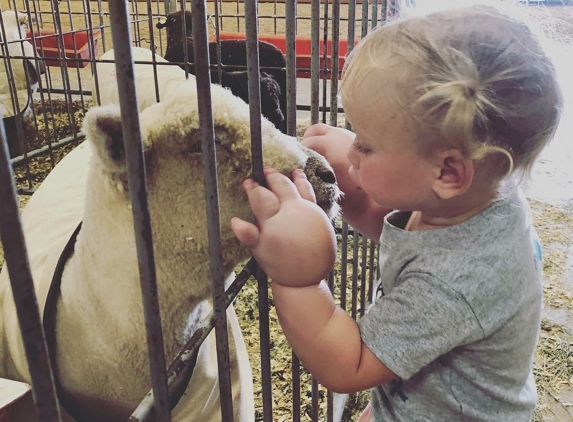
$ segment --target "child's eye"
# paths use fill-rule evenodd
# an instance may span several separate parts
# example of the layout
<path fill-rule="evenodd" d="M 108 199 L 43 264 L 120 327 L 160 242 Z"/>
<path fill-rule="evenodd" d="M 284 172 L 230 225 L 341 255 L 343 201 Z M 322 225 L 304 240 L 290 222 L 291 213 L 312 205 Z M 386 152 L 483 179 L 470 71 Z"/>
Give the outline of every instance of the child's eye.
<path fill-rule="evenodd" d="M 354 147 L 359 153 L 367 155 L 367 154 L 371 153 L 371 150 L 369 148 L 358 142 L 354 142 Z"/>

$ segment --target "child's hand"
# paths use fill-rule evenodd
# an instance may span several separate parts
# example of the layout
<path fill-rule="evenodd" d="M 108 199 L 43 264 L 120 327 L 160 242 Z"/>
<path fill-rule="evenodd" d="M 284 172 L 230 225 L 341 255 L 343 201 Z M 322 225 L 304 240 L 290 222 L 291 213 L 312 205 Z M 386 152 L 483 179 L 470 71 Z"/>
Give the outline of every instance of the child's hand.
<path fill-rule="evenodd" d="M 336 252 L 336 245 L 334 232 L 328 217 L 316 204 L 313 190 L 302 170 L 294 170 L 293 175 L 294 183 L 274 169 L 266 168 L 265 173 L 269 188 L 268 190 L 250 179 L 244 182 L 250 205 L 257 220 L 257 226 L 235 217 L 231 221 L 231 228 L 239 240 L 251 250 L 259 265 L 274 282 L 287 286 L 299 287 L 317 284 L 328 275 L 334 263 Z"/>
<path fill-rule="evenodd" d="M 303 136 L 302 143 L 304 146 L 313 150 L 324 156 L 333 168 L 337 181 L 339 187 L 344 194 L 341 204 L 344 209 L 344 202 L 355 202 L 357 197 L 363 197 L 365 194 L 356 184 L 349 175 L 349 169 L 351 165 L 347 157 L 348 152 L 355 138 L 355 134 L 348 130 L 331 126 L 324 124 L 316 124 L 309 127 L 305 132 Z"/>
<path fill-rule="evenodd" d="M 376 203 L 360 188 L 350 176 L 349 169 L 351 165 L 348 159 L 348 153 L 355 138 L 355 134 L 345 129 L 333 127 L 325 124 L 317 124 L 308 128 L 303 136 L 302 144 L 306 147 L 314 150 L 325 157 L 333 168 L 339 188 L 345 194 L 339 202 L 342 210 L 342 216 L 348 224 L 369 238 L 378 241 L 382 230 L 384 218 L 391 210 Z"/>

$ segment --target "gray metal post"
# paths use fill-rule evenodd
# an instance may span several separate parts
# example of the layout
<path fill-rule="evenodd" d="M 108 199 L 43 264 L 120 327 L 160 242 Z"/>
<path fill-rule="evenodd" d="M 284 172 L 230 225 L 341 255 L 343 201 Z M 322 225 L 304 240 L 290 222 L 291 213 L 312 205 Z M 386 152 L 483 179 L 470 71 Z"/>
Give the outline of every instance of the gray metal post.
<path fill-rule="evenodd" d="M 61 422 L 61 418 L 55 388 L 52 369 L 50 365 L 46 343 L 33 282 L 20 218 L 15 186 L 10 164 L 8 158 L 8 147 L 3 123 L 0 123 L 0 205 L 0 237 L 3 247 L 11 284 L 29 369 L 32 381 L 34 400 L 37 407 L 39 419 L 43 422 Z"/>
<path fill-rule="evenodd" d="M 214 128 L 211 97 L 209 59 L 206 4 L 206 0 L 192 0 L 192 20 L 196 70 L 196 76 L 201 137 L 202 160 L 204 169 L 205 189 L 208 229 L 210 267 L 212 284 L 211 289 L 216 320 L 215 330 L 217 350 L 219 382 L 219 388 L 221 400 L 221 413 L 223 421 L 233 422 L 233 409 L 228 346 L 227 320 L 226 315 L 223 260 L 221 253 L 222 248 L 220 224 L 218 186 Z"/>
<path fill-rule="evenodd" d="M 110 16 L 120 103 L 125 152 L 128 172 L 128 181 L 133 213 L 135 237 L 142 291 L 144 312 L 150 363 L 151 379 L 155 400 L 155 421 L 171 422 L 167 388 L 166 365 L 158 297 L 156 270 L 155 266 L 151 222 L 148 205 L 147 185 L 136 92 L 128 8 L 125 0 L 108 0 Z"/>

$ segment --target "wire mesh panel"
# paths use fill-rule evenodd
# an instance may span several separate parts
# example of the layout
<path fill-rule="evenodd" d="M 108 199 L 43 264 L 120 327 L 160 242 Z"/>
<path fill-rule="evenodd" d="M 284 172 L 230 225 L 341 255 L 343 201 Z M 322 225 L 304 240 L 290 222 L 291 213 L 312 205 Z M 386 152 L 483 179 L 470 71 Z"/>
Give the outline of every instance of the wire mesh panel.
<path fill-rule="evenodd" d="M 86 111 L 95 105 L 108 88 L 104 76 L 121 69 L 129 75 L 134 64 L 152 67 L 155 77 L 147 82 L 154 102 L 163 100 L 157 69 L 179 66 L 188 74 L 196 74 L 199 89 L 206 89 L 209 81 L 221 83 L 250 104 L 253 174 L 262 183 L 261 113 L 284 133 L 300 137 L 307 127 L 320 121 L 344 127 L 344 116 L 337 99 L 338 83 L 345 56 L 360 38 L 394 12 L 394 3 L 383 0 L 364 7 L 357 1 L 262 2 L 236 1 L 209 2 L 139 1 L 119 2 L 115 10 L 102 0 L 84 1 L 1 0 L 2 59 L 7 76 L 4 94 L 5 117 L 4 121 L 16 184 L 21 194 L 32 194 L 61 158 L 85 139 L 80 127 Z M 158 368 L 152 370 L 154 388 L 132 416 L 133 420 L 149 420 L 155 399 L 157 420 L 169 420 L 166 388 L 187 364 L 188 352 L 203 341 L 212 327 L 216 327 L 221 372 L 226 371 L 225 310 L 249 275 L 255 275 L 259 283 L 247 283 L 235 304 L 245 339 L 253 372 L 256 420 L 351 420 L 366 405 L 367 393 L 353 396 L 347 401 L 324 390 L 299 363 L 282 335 L 267 287 L 268 280 L 252 263 L 243 271 L 241 279 L 225 295 L 221 278 L 219 218 L 216 171 L 210 170 L 214 178 L 206 191 L 206 198 L 216 198 L 209 204 L 211 252 L 209 258 L 213 267 L 215 310 L 194 334 L 170 365 L 157 352 L 163 347 L 160 341 L 151 347 L 152 360 L 161 367 L 170 366 L 166 375 Z M 363 315 L 373 293 L 376 246 L 338 219 L 335 223 L 339 245 L 339 258 L 328 282 L 339 304 L 356 319 Z M 208 153 L 215 146 L 209 89 L 199 96 L 205 169 L 213 166 L 215 161 Z M 146 297 L 155 296 L 152 237 L 144 235 L 137 241 L 141 272 L 150 282 Z M 137 139 L 138 125 L 127 116 L 137 116 L 135 97 L 128 101 L 127 76 L 120 91 L 124 132 L 129 126 Z M 226 41 L 246 41 L 243 62 L 228 63 L 222 47 Z M 232 420 L 233 408 L 227 377 L 223 375 L 220 389 L 223 420 Z M 135 226 L 138 234 L 147 234 L 149 222 L 145 202 L 135 205 L 147 189 L 142 186 L 133 199 L 134 208 L 140 209 L 142 226 Z M 160 322 L 153 319 L 157 305 L 150 301 L 146 324 L 157 327 L 148 332 L 148 340 L 161 335 Z M 183 46 L 179 58 L 163 62 L 172 52 L 177 35 Z M 136 54 L 136 47 L 157 53 L 146 60 Z M 13 81 L 21 68 L 24 83 L 18 87 Z M 17 19 L 16 32 L 10 25 L 10 9 Z M 108 55 L 115 45 L 122 58 Z M 142 179 L 145 174 L 141 167 L 133 180 Z M 284 62 L 269 59 L 277 51 Z M 169 21 L 172 13 L 181 17 L 174 23 Z M 133 158 L 141 164 L 142 156 L 137 157 L 137 143 Z M 117 15 L 124 12 L 128 27 Z M 131 48 L 119 49 L 124 39 Z M 195 43 L 184 42 L 189 34 Z M 139 106 L 143 100 L 138 86 Z M 189 11 L 193 20 L 185 19 Z"/>

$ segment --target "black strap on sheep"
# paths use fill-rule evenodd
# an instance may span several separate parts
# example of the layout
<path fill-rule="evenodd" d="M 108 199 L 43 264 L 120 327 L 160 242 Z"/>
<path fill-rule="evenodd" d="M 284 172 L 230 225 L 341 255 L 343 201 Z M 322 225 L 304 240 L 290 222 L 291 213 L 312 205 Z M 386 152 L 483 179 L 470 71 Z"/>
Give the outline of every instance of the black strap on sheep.
<path fill-rule="evenodd" d="M 58 260 L 50 285 L 43 314 L 43 325 L 48 351 L 49 358 L 53 369 L 54 381 L 58 398 L 62 407 L 73 416 L 66 405 L 64 397 L 62 393 L 62 387 L 59 381 L 57 367 L 55 359 L 56 347 L 56 333 L 55 329 L 57 320 L 56 310 L 61 291 L 61 281 L 65 265 L 73 253 L 77 237 L 81 229 L 82 223 L 81 221 L 70 237 L 63 250 Z M 177 374 L 169 389 L 169 401 L 171 409 L 173 410 L 183 395 L 191 379 L 197 359 L 199 349 L 197 348 L 187 365 L 180 370 Z"/>

